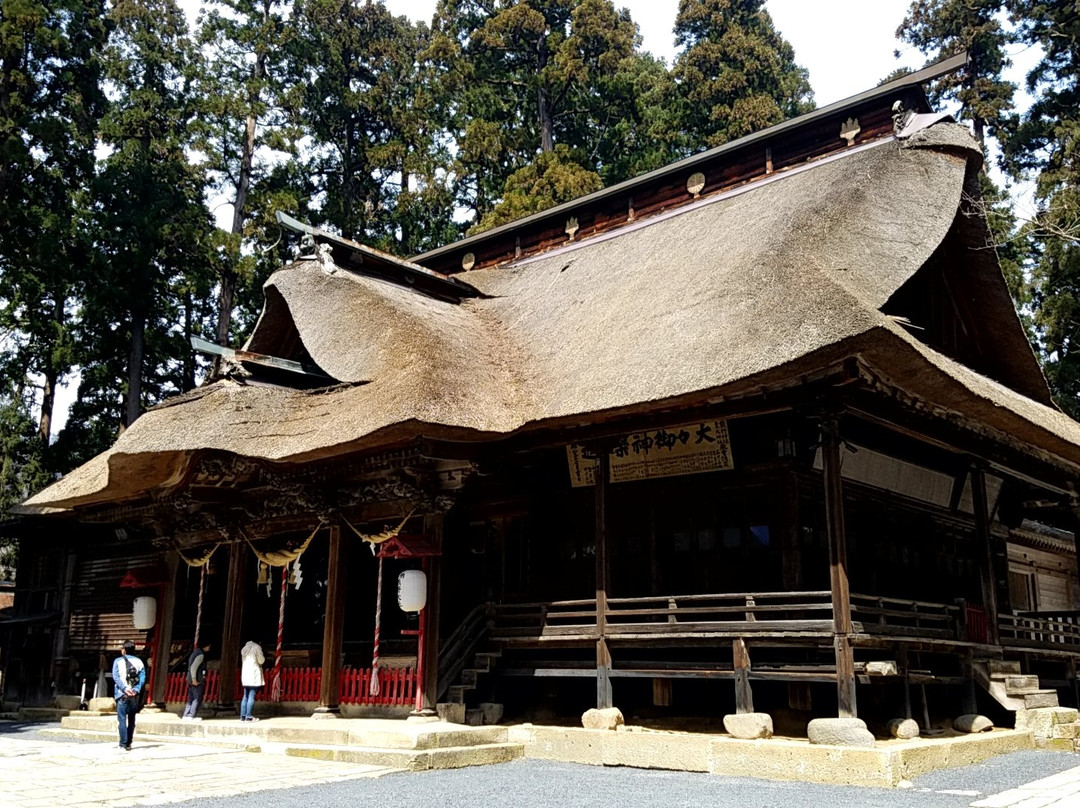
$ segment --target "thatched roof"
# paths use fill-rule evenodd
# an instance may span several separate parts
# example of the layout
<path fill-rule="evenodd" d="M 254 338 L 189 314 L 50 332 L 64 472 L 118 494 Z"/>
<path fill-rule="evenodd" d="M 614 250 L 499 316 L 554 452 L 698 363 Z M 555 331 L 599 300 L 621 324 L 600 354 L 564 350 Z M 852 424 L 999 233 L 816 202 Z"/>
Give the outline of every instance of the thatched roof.
<path fill-rule="evenodd" d="M 562 422 L 582 423 L 595 414 L 638 411 L 688 397 L 719 395 L 729 388 L 791 378 L 844 356 L 859 355 L 903 389 L 1080 466 L 1080 426 L 1050 406 L 1046 386 L 1011 305 L 992 252 L 984 250 L 955 273 L 977 276 L 982 314 L 991 313 L 1005 348 L 978 373 L 926 346 L 880 310 L 951 239 L 983 239 L 982 222 L 958 214 L 982 156 L 965 129 L 941 122 L 905 140 L 888 139 L 861 146 L 646 220 L 512 264 L 457 275 L 484 295 L 457 302 L 435 299 L 396 283 L 305 259 L 288 266 L 268 280 L 266 310 L 247 347 L 277 356 L 298 349 L 343 385 L 324 390 L 302 391 L 221 381 L 143 415 L 110 450 L 28 501 L 27 507 L 64 506 L 134 498 L 178 479 L 192 453 L 208 448 L 273 461 L 304 461 L 401 442 L 419 435 L 476 440 Z"/>

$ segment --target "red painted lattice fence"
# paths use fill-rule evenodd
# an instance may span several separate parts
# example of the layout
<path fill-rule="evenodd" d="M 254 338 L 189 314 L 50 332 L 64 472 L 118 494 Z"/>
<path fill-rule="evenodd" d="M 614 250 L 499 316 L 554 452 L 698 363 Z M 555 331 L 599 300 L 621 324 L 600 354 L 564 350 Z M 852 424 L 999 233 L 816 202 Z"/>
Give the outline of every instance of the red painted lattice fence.
<path fill-rule="evenodd" d="M 372 668 L 342 668 L 338 703 L 345 704 L 407 706 L 413 703 L 416 693 L 416 669 L 411 668 L 379 668 L 380 691 L 378 696 L 369 695 Z M 321 678 L 321 668 L 313 667 L 282 668 L 282 702 L 318 701 Z M 185 702 L 188 695 L 184 672 L 168 674 L 165 697 L 165 702 Z M 213 703 L 219 700 L 219 672 L 212 671 L 207 674 L 207 685 L 203 703 Z M 267 702 L 272 700 L 272 683 L 268 681 L 267 686 L 260 689 L 255 701 Z M 242 687 L 238 681 L 234 698 L 239 699 L 242 694 Z"/>

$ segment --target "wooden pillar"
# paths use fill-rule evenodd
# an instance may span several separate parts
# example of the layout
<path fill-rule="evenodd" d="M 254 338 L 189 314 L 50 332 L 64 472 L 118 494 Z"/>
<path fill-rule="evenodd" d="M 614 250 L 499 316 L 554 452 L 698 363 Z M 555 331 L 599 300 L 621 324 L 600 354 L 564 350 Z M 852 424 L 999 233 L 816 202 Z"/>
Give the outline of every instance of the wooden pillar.
<path fill-rule="evenodd" d="M 992 644 L 999 644 L 999 630 L 996 576 L 994 566 L 990 518 L 984 471 L 980 465 L 973 465 L 971 469 L 973 504 L 977 542 L 979 547 L 980 579 L 984 608 L 986 612 L 988 641 Z"/>
<path fill-rule="evenodd" d="M 744 638 L 733 639 L 733 663 L 737 714 L 750 713 L 754 712 L 753 697 L 749 677 L 751 663 L 748 650 Z"/>
<path fill-rule="evenodd" d="M 838 713 L 840 717 L 857 717 L 853 651 L 851 635 L 852 625 L 842 490 L 840 448 L 837 423 L 834 418 L 822 422 L 822 448 L 826 517 L 830 565 L 830 578 L 834 623 L 834 651 L 836 663 Z"/>
<path fill-rule="evenodd" d="M 229 546 L 229 562 L 224 621 L 221 644 L 220 683 L 218 702 L 218 709 L 224 711 L 235 711 L 238 662 L 239 656 L 246 576 L 244 574 L 247 555 L 243 541 L 236 541 Z"/>
<path fill-rule="evenodd" d="M 156 668 L 149 705 L 162 710 L 166 708 L 165 696 L 167 683 L 168 663 L 172 641 L 176 596 L 176 582 L 180 559 L 177 551 L 173 550 L 166 554 L 167 581 L 161 588 L 161 600 L 155 658 L 153 662 Z"/>
<path fill-rule="evenodd" d="M 328 559 L 326 609 L 324 625 L 319 703 L 316 714 L 335 714 L 339 712 L 339 700 L 344 618 L 345 560 L 340 525 L 335 522 L 330 527 L 330 538 Z"/>
<path fill-rule="evenodd" d="M 68 548 L 64 550 L 62 566 L 62 577 L 60 581 L 60 591 L 59 610 L 61 614 L 59 624 L 53 635 L 52 660 L 52 695 L 55 697 L 61 688 L 65 686 L 70 675 L 70 639 L 69 632 L 72 614 L 71 604 L 77 563 L 77 554 L 74 549 Z"/>
<path fill-rule="evenodd" d="M 782 532 L 780 538 L 781 545 L 782 585 L 785 591 L 799 591 L 802 587 L 801 553 L 798 499 L 799 495 L 797 474 L 793 471 L 787 471 L 781 480 L 783 517 Z"/>
<path fill-rule="evenodd" d="M 1073 605 L 1073 609 L 1080 608 L 1080 601 L 1076 600 L 1080 593 L 1080 505 L 1074 503 L 1071 507 L 1071 511 L 1073 518 L 1071 527 L 1074 534 L 1074 545 L 1076 569 L 1074 571 L 1075 577 L 1070 583 L 1069 598 Z"/>
<path fill-rule="evenodd" d="M 607 593 L 609 581 L 609 566 L 607 561 L 606 532 L 606 505 L 609 470 L 609 460 L 608 447 L 602 444 L 597 450 L 596 478 L 594 487 L 595 499 L 595 527 L 596 601 L 597 637 L 596 652 L 597 682 L 597 707 L 601 709 L 613 707 L 613 699 L 610 675 L 611 657 L 606 638 Z"/>
<path fill-rule="evenodd" d="M 438 553 L 428 559 L 427 599 L 424 611 L 425 627 L 425 670 L 422 702 L 424 711 L 434 710 L 438 692 L 440 599 L 441 581 L 441 556 L 443 532 L 443 514 L 432 514 L 424 518 L 424 532 L 426 537 Z"/>

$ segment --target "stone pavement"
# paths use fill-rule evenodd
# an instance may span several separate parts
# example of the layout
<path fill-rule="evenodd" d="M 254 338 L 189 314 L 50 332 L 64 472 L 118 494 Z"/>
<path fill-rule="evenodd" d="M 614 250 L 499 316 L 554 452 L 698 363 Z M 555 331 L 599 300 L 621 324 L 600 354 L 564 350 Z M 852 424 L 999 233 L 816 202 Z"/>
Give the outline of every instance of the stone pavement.
<path fill-rule="evenodd" d="M 121 750 L 115 741 L 96 743 L 26 739 L 11 736 L 0 738 L 0 808 L 122 808 L 126 806 L 162 805 L 202 797 L 228 796 L 250 792 L 376 777 L 396 769 L 312 760 L 148 739 L 141 742 L 137 731 L 132 751 Z"/>
<path fill-rule="evenodd" d="M 1038 780 L 1016 788 L 1005 791 L 971 803 L 971 808 L 1080 808 L 1080 766 L 1052 776 Z"/>

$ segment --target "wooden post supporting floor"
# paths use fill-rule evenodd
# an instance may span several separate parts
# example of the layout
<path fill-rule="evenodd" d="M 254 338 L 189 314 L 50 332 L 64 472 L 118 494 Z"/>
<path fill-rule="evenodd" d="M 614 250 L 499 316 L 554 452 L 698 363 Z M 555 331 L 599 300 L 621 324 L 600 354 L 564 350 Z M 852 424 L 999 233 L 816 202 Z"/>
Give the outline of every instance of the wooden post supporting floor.
<path fill-rule="evenodd" d="M 224 621 L 222 635 L 218 705 L 218 710 L 229 711 L 236 711 L 236 700 L 237 670 L 241 643 L 240 636 L 243 614 L 245 579 L 244 571 L 247 554 L 243 541 L 236 541 L 229 546 L 229 562 Z"/>
<path fill-rule="evenodd" d="M 438 691 L 440 599 L 441 579 L 441 556 L 443 533 L 443 514 L 432 514 L 424 518 L 424 535 L 438 553 L 427 559 L 427 599 L 424 611 L 425 627 L 425 647 L 423 651 L 426 661 L 424 675 L 422 704 L 424 711 L 434 711 Z"/>
<path fill-rule="evenodd" d="M 344 618 L 345 559 L 340 524 L 334 522 L 330 527 L 327 592 L 322 655 L 319 701 L 316 714 L 335 714 L 339 712 L 339 700 Z"/>
<path fill-rule="evenodd" d="M 159 672 L 155 674 L 149 705 L 162 710 L 166 709 L 165 695 L 166 691 L 168 663 L 172 641 L 176 596 L 176 582 L 179 565 L 179 554 L 174 550 L 166 554 L 167 581 L 161 588 L 161 599 L 156 652 L 154 663 Z"/>
<path fill-rule="evenodd" d="M 977 540 L 980 548 L 979 556 L 980 564 L 980 579 L 984 608 L 986 612 L 987 638 L 991 644 L 999 644 L 999 630 L 996 577 L 994 563 L 987 493 L 984 470 L 980 465 L 973 465 L 971 469 L 973 504 Z"/>
<path fill-rule="evenodd" d="M 609 581 L 609 566 L 607 562 L 606 533 L 606 504 L 609 470 L 609 457 L 607 445 L 601 445 L 597 450 L 596 478 L 594 487 L 595 497 L 595 538 L 597 639 L 596 650 L 597 684 L 597 707 L 601 709 L 613 707 L 613 696 L 610 676 L 611 658 L 606 638 L 607 593 Z"/>
<path fill-rule="evenodd" d="M 822 449 L 826 516 L 830 565 L 830 578 L 834 623 L 834 650 L 836 665 L 838 712 L 840 717 L 857 717 L 852 637 L 852 626 L 841 474 L 840 447 L 837 420 L 829 419 L 822 422 Z"/>
<path fill-rule="evenodd" d="M 737 714 L 754 713 L 753 697 L 749 679 L 749 675 L 751 666 L 749 654 L 744 638 L 733 639 L 733 663 Z"/>

